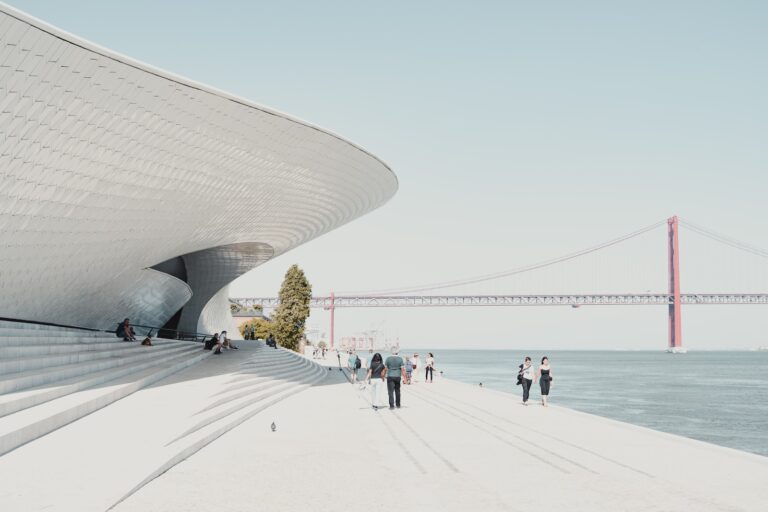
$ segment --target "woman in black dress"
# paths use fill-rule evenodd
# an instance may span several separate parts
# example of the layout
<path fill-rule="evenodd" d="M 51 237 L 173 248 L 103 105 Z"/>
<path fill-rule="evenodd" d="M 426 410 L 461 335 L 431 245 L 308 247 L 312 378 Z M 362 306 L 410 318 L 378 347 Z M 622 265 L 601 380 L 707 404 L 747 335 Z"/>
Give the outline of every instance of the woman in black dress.
<path fill-rule="evenodd" d="M 542 406 L 548 406 L 548 398 L 552 377 L 552 373 L 548 357 L 544 356 L 541 361 L 541 365 L 538 370 L 536 376 L 539 380 L 541 391 Z"/>

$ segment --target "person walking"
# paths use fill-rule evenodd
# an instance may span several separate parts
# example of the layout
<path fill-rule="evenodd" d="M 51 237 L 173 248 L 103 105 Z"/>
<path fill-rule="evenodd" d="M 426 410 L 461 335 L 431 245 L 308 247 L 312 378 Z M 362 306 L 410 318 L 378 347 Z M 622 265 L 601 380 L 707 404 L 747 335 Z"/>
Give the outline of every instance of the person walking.
<path fill-rule="evenodd" d="M 544 356 L 541 361 L 541 365 L 537 371 L 536 375 L 538 378 L 540 383 L 542 406 L 548 407 L 548 397 L 551 385 L 553 379 L 548 357 Z"/>
<path fill-rule="evenodd" d="M 399 355 L 399 348 L 395 347 L 391 350 L 391 355 L 385 360 L 385 366 L 387 370 L 387 385 L 389 405 L 390 410 L 401 407 L 401 378 L 407 385 L 407 381 L 405 373 L 405 365 L 403 359 Z"/>
<path fill-rule="evenodd" d="M 351 379 L 351 383 L 355 384 L 357 380 L 357 371 L 359 367 L 358 364 L 359 359 L 354 351 L 350 350 L 347 363 L 347 366 L 350 372 Z"/>
<path fill-rule="evenodd" d="M 407 382 L 405 383 L 410 384 L 412 381 L 413 367 L 412 360 L 406 356 L 405 361 L 405 373 Z"/>
<path fill-rule="evenodd" d="M 429 352 L 426 358 L 425 363 L 425 382 L 433 383 L 434 358 L 433 353 Z"/>
<path fill-rule="evenodd" d="M 412 363 L 413 377 L 412 381 L 409 377 L 409 383 L 413 382 L 415 384 L 418 380 L 418 372 L 421 367 L 421 362 L 418 353 L 414 353 L 411 361 Z"/>
<path fill-rule="evenodd" d="M 366 378 L 367 381 L 370 386 L 372 408 L 378 411 L 381 393 L 381 388 L 386 381 L 387 370 L 380 353 L 375 353 L 370 362 Z"/>
<path fill-rule="evenodd" d="M 523 390 L 523 405 L 528 405 L 530 389 L 535 379 L 534 369 L 530 357 L 526 356 L 523 364 L 519 365 L 519 374 L 521 378 L 521 383 Z"/>

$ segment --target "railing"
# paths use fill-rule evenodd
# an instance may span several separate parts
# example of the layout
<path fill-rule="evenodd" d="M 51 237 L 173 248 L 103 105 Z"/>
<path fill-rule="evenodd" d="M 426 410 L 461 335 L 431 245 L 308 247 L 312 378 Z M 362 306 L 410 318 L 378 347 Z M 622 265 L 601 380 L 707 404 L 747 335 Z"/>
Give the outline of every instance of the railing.
<path fill-rule="evenodd" d="M 194 341 L 203 343 L 213 335 L 211 334 L 198 333 L 160 327 L 131 324 L 137 337 L 142 336 L 155 336 L 167 339 L 173 339 L 185 341 Z M 113 330 L 69 325 L 50 322 L 39 321 L 0 317 L 0 321 L 56 327 L 94 332 L 101 332 L 116 335 L 117 327 Z"/>
<path fill-rule="evenodd" d="M 143 336 L 155 336 L 155 331 L 157 337 L 187 341 L 195 341 L 203 343 L 208 339 L 212 338 L 212 334 L 208 334 L 185 331 L 173 329 L 131 324 L 131 325 L 138 336 L 139 332 L 138 329 L 144 330 Z M 106 331 L 109 332 L 116 332 L 114 331 Z"/>

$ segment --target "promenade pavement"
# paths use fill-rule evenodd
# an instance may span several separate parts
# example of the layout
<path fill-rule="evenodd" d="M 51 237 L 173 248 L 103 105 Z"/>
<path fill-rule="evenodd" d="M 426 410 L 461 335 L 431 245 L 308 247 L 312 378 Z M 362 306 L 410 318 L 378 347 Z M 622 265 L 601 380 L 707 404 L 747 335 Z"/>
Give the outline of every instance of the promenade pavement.
<path fill-rule="evenodd" d="M 514 511 L 557 510 L 572 512 L 626 511 L 765 512 L 768 508 L 768 458 L 626 424 L 559 407 L 521 406 L 517 396 L 443 379 L 404 387 L 402 409 L 372 411 L 368 391 L 351 385 L 337 369 L 319 384 L 291 397 L 262 412 L 153 481 L 115 508 L 119 512 L 180 511 L 311 511 L 366 510 Z M 328 365 L 337 363 L 329 354 Z"/>

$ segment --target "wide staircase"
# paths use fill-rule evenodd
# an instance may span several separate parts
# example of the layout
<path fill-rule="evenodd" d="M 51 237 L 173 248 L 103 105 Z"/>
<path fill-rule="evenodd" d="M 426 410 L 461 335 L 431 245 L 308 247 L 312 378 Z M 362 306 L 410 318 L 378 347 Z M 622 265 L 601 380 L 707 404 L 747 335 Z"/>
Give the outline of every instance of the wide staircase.
<path fill-rule="evenodd" d="M 160 339 L 153 339 L 153 346 L 143 346 L 138 342 L 124 342 L 113 334 L 6 321 L 0 321 L 0 451 L 1 455 L 83 417 L 199 361 L 211 353 L 203 351 L 200 343 Z"/>
<path fill-rule="evenodd" d="M 267 348 L 262 342 L 239 341 L 240 350 L 226 350 L 219 356 L 203 350 L 200 343 L 158 340 L 153 348 L 121 341 L 112 335 L 48 328 L 22 329 L 0 321 L 0 455 L 0 480 L 15 482 L 7 496 L 0 492 L 0 503 L 32 510 L 40 509 L 106 510 L 216 439 L 276 403 L 326 379 L 330 373 L 327 368 L 287 350 Z M 259 428 L 268 428 L 272 419 L 263 417 Z M 88 492 L 72 492 L 83 487 L 86 481 Z"/>
<path fill-rule="evenodd" d="M 278 402 L 326 379 L 329 373 L 329 369 L 291 351 L 281 348 L 273 349 L 260 342 L 240 342 L 239 346 L 247 351 L 225 351 L 221 358 L 245 356 L 227 366 L 223 372 L 207 377 L 207 394 L 194 401 L 194 408 L 182 404 L 165 423 L 176 426 L 176 434 L 169 438 L 163 437 L 157 438 L 164 443 L 153 454 L 158 462 L 137 484 L 121 497 L 117 504 L 166 471 L 234 428 Z M 210 366 L 223 363 L 218 356 L 208 362 Z M 170 384 L 177 378 L 184 379 L 184 371 L 174 378 L 167 379 Z M 203 370 L 206 364 L 195 370 Z M 202 371 L 203 376 L 211 373 Z"/>

